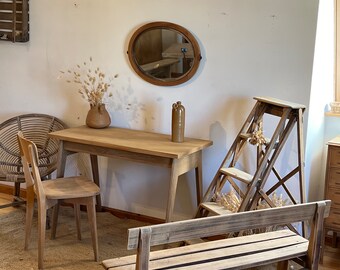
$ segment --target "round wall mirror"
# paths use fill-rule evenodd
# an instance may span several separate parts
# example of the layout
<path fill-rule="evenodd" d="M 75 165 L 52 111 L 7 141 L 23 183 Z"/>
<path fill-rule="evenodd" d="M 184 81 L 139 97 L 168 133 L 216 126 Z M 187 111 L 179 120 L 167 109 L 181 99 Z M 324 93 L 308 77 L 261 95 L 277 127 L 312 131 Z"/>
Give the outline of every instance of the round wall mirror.
<path fill-rule="evenodd" d="M 142 26 L 132 35 L 128 48 L 128 56 L 132 67 L 139 76 L 150 83 L 162 86 L 169 86 L 178 85 L 187 81 L 194 75 L 198 68 L 201 58 L 199 46 L 193 35 L 187 30 L 179 25 L 167 22 L 154 22 Z"/>

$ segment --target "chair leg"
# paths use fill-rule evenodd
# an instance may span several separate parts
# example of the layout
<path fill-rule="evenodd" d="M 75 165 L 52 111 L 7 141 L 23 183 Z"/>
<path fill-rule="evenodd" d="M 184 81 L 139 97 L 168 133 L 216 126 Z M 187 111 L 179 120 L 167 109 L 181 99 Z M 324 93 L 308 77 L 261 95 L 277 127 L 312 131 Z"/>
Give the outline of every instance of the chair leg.
<path fill-rule="evenodd" d="M 99 261 L 98 242 L 97 228 L 96 215 L 95 201 L 95 197 L 91 197 L 90 199 L 89 197 L 89 201 L 87 204 L 88 219 L 89 221 L 91 232 L 92 242 L 93 246 L 94 254 L 95 261 Z"/>
<path fill-rule="evenodd" d="M 54 205 L 52 213 L 52 221 L 51 232 L 50 239 L 53 240 L 56 238 L 56 232 L 58 220 L 59 206 L 59 202 L 58 202 Z"/>
<path fill-rule="evenodd" d="M 78 240 L 81 240 L 81 233 L 80 216 L 80 205 L 76 203 L 74 205 L 74 212 L 76 221 L 76 225 L 77 231 Z"/>
<path fill-rule="evenodd" d="M 15 182 L 14 185 L 14 197 L 18 197 L 19 199 L 20 195 L 20 182 Z"/>
<path fill-rule="evenodd" d="M 327 231 L 324 227 L 323 229 L 321 243 L 320 261 L 320 264 L 323 264 L 323 259 L 325 248 L 325 239 Z"/>
<path fill-rule="evenodd" d="M 45 202 L 37 202 L 41 205 L 38 205 L 38 267 L 39 269 L 43 269 L 44 251 L 45 242 L 46 224 L 46 217 L 47 211 L 46 207 Z"/>
<path fill-rule="evenodd" d="M 282 261 L 278 262 L 277 266 L 277 270 L 287 270 L 288 268 L 288 260 L 284 260 L 286 261 Z"/>
<path fill-rule="evenodd" d="M 25 233 L 25 240 L 24 249 L 27 250 L 30 242 L 31 233 L 33 216 L 34 210 L 34 200 L 35 196 L 34 193 L 33 186 L 29 186 L 31 187 L 27 187 L 27 191 L 26 200 L 27 198 L 26 205 L 26 214 Z"/>

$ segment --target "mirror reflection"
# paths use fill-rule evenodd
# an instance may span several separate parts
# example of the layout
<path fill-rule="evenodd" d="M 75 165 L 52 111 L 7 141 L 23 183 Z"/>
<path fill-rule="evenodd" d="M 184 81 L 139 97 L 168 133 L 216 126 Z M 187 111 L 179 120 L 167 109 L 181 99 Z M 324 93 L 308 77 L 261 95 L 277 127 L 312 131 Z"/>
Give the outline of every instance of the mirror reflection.
<path fill-rule="evenodd" d="M 136 62 L 145 73 L 156 78 L 166 80 L 173 80 L 184 75 L 189 71 L 193 64 L 194 59 L 193 48 L 187 39 L 180 34 L 174 31 L 166 29 L 151 29 L 153 30 L 146 31 L 137 38 L 134 48 Z"/>
<path fill-rule="evenodd" d="M 144 79 L 152 84 L 166 86 L 173 85 L 177 85 L 190 79 L 195 73 L 199 65 L 201 57 L 199 47 L 197 42 L 190 32 L 181 26 L 172 23 L 162 22 L 155 22 L 144 25 L 135 32 L 130 41 L 128 51 L 130 63 L 136 72 Z"/>

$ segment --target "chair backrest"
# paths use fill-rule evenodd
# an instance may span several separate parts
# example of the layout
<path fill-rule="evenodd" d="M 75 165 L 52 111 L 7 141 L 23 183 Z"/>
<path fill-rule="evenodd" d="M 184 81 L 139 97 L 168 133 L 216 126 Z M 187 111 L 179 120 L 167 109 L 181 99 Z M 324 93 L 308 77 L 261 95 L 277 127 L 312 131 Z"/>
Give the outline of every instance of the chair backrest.
<path fill-rule="evenodd" d="M 22 132 L 20 130 L 17 135 L 22 162 L 27 187 L 33 186 L 36 193 L 38 197 L 38 201 L 45 196 L 41 181 L 41 176 L 38 167 L 38 159 L 39 159 L 37 146 L 31 141 L 25 138 Z"/>
<path fill-rule="evenodd" d="M 66 124 L 57 118 L 56 117 L 44 114 L 23 114 L 9 119 L 0 124 L 0 181 L 24 182 L 24 176 L 23 171 L 17 138 L 17 134 L 20 130 L 24 136 L 36 144 L 39 155 L 39 160 L 38 164 L 41 177 L 45 177 L 52 173 L 56 169 L 58 156 L 59 145 L 57 140 L 48 136 L 48 133 L 66 128 Z"/>

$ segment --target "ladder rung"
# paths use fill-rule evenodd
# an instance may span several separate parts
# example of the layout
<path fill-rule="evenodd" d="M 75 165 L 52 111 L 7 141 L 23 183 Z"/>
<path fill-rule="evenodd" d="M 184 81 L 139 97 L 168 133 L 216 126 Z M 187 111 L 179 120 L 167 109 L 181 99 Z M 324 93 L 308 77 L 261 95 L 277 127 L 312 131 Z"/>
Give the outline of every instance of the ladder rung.
<path fill-rule="evenodd" d="M 249 133 L 240 133 L 240 135 L 239 136 L 244 139 L 247 139 L 251 137 L 251 134 Z"/>
<path fill-rule="evenodd" d="M 186 240 L 184 241 L 186 245 L 200 244 L 206 242 L 208 242 L 200 238 L 198 239 L 194 239 Z"/>
<path fill-rule="evenodd" d="M 217 215 L 222 215 L 230 214 L 234 213 L 224 207 L 219 205 L 215 202 L 204 202 L 206 203 L 201 203 L 200 206 L 209 211 Z"/>
<path fill-rule="evenodd" d="M 242 171 L 234 167 L 231 167 L 227 168 L 222 168 L 221 167 L 220 172 L 226 175 L 228 175 L 241 181 L 247 184 L 248 184 L 252 181 L 253 177 L 252 175 Z"/>

